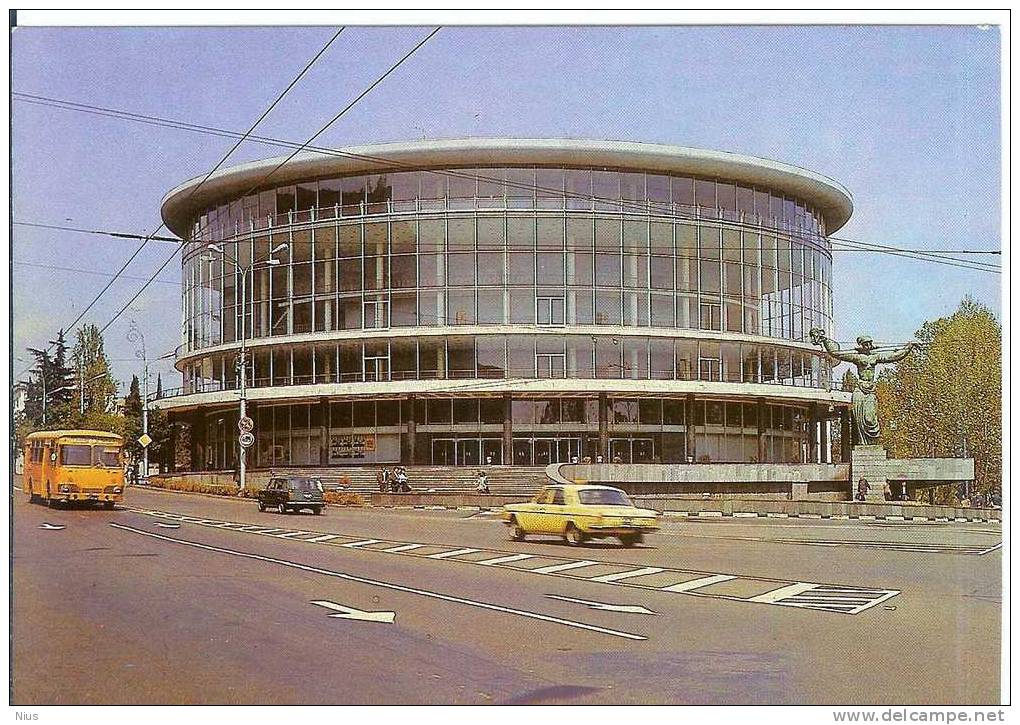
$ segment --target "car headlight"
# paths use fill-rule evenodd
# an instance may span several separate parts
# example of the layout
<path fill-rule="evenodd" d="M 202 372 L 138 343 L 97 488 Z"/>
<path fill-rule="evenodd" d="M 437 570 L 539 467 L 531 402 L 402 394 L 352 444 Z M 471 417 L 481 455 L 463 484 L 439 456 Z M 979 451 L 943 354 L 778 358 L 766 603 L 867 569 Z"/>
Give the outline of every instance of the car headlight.
<path fill-rule="evenodd" d="M 65 493 L 69 493 L 70 491 L 70 486 L 66 484 L 61 484 L 59 488 L 60 492 Z"/>
<path fill-rule="evenodd" d="M 122 492 L 122 488 L 118 486 L 113 488 L 113 493 L 118 494 L 119 494 Z"/>

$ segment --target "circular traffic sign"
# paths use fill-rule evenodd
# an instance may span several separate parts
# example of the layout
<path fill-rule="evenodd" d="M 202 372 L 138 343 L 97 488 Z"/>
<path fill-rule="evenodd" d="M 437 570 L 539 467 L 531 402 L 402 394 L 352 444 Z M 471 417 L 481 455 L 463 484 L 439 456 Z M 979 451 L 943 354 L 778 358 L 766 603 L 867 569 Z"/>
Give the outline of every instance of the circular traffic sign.
<path fill-rule="evenodd" d="M 253 430 L 254 426 L 254 421 L 250 417 L 244 416 L 239 418 L 238 424 L 238 428 L 241 433 L 249 433 Z"/>
<path fill-rule="evenodd" d="M 239 435 L 238 440 L 241 447 L 247 448 L 254 444 L 255 440 L 255 436 L 249 432 L 244 432 Z"/>

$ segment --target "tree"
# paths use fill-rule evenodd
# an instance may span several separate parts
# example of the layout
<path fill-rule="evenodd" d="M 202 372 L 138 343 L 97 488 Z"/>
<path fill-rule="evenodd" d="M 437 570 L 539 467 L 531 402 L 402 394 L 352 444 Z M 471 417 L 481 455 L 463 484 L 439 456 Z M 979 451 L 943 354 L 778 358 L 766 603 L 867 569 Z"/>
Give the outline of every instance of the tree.
<path fill-rule="evenodd" d="M 124 423 L 125 451 L 136 461 L 142 458 L 142 446 L 137 442 L 142 433 L 143 402 L 140 392 L 139 378 L 133 374 L 124 408 Z"/>
<path fill-rule="evenodd" d="M 983 494 L 1001 493 L 1002 477 L 1001 423 L 1002 373 L 1001 326 L 991 310 L 968 296 L 952 315 L 925 323 L 915 335 L 922 345 L 915 353 L 881 375 L 877 389 L 882 430 L 881 440 L 892 457 L 958 457 L 965 453 L 975 459 L 975 490 Z M 943 499 L 952 493 L 943 492 Z"/>
<path fill-rule="evenodd" d="M 109 360 L 105 354 L 102 334 L 96 325 L 90 323 L 78 330 L 76 343 L 72 354 L 78 375 L 79 384 L 83 388 L 79 393 L 84 396 L 84 414 L 78 414 L 79 426 L 89 429 L 104 430 L 124 434 L 124 418 L 116 412 L 117 383 L 111 376 Z"/>

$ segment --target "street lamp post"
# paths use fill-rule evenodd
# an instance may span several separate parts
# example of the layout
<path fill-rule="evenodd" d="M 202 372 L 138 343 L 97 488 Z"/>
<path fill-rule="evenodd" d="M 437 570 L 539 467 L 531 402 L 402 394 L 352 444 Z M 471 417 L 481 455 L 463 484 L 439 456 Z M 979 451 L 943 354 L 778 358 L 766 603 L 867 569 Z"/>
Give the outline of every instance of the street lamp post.
<path fill-rule="evenodd" d="M 240 350 L 238 363 L 240 403 L 239 408 L 239 422 L 247 418 L 246 403 L 247 355 L 247 276 L 252 273 L 257 265 L 264 263 L 269 266 L 275 266 L 280 264 L 280 260 L 273 256 L 289 247 L 289 243 L 282 243 L 273 248 L 267 258 L 258 260 L 253 259 L 247 267 L 242 267 L 236 258 L 229 254 L 219 244 L 209 243 L 207 249 L 220 255 L 224 260 L 229 261 L 241 276 L 240 288 L 241 294 L 241 311 Z M 238 453 L 239 495 L 243 494 L 246 487 L 246 446 L 240 444 L 239 439 Z"/>
<path fill-rule="evenodd" d="M 148 431 L 148 387 L 149 373 L 145 341 L 143 333 L 133 321 L 127 335 L 127 339 L 132 342 L 136 341 L 140 342 L 141 348 L 134 353 L 139 358 L 143 361 L 142 422 L 142 435 L 147 437 Z M 143 445 L 142 481 L 147 481 L 149 469 L 149 452 L 148 445 Z"/>

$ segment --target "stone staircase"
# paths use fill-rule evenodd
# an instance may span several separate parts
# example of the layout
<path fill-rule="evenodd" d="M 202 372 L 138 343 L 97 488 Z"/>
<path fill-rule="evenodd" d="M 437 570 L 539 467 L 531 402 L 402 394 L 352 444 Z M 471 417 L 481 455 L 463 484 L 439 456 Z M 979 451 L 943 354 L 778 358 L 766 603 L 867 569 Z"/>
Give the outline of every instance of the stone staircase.
<path fill-rule="evenodd" d="M 382 465 L 375 467 L 331 467 L 281 468 L 274 471 L 278 475 L 315 477 L 319 479 L 326 490 L 340 489 L 365 495 L 378 492 L 377 475 Z M 410 486 L 414 492 L 463 492 L 475 490 L 478 467 L 422 466 L 406 466 Z M 490 492 L 509 495 L 530 495 L 547 482 L 545 467 L 489 466 L 484 468 L 488 477 Z M 252 480 L 268 479 L 269 469 L 250 470 Z M 393 470 L 393 465 L 387 467 Z"/>

